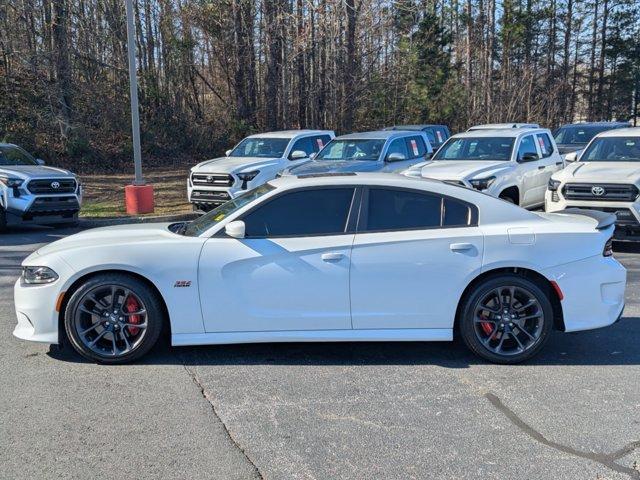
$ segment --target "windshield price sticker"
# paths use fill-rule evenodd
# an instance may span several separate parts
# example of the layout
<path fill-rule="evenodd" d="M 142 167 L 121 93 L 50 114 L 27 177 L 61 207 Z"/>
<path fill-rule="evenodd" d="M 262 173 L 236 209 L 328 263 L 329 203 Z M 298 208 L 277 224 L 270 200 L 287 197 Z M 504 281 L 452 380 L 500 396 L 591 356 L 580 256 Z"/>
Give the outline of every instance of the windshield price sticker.
<path fill-rule="evenodd" d="M 438 138 L 438 142 L 441 143 L 443 142 L 442 135 L 440 131 L 438 130 L 436 130 L 436 134 Z"/>
<path fill-rule="evenodd" d="M 323 142 L 321 138 L 317 138 L 316 141 L 319 148 L 320 149 L 322 149 L 324 145 L 323 146 Z"/>
<path fill-rule="evenodd" d="M 414 156 L 418 156 L 419 154 L 417 143 L 415 139 L 411 139 L 410 141 Z"/>

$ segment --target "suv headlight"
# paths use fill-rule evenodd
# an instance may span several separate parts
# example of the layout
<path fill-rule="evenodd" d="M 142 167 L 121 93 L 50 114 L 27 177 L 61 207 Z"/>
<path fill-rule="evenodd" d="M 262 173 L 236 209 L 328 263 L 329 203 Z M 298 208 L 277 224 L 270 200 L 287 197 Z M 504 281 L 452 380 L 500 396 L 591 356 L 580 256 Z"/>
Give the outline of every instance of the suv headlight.
<path fill-rule="evenodd" d="M 23 282 L 27 284 L 46 284 L 54 282 L 59 278 L 56 272 L 48 267 L 44 266 L 29 266 L 27 267 L 23 267 L 22 278 Z"/>
<path fill-rule="evenodd" d="M 16 188 L 16 189 L 22 185 L 24 181 L 22 179 L 9 177 L 5 176 L 0 176 L 0 183 L 1 183 L 10 188 Z"/>
<path fill-rule="evenodd" d="M 247 188 L 247 183 L 255 178 L 260 172 L 258 169 L 254 171 L 239 173 L 237 174 L 238 178 L 242 181 L 241 189 L 246 190 Z"/>
<path fill-rule="evenodd" d="M 556 192 L 558 189 L 561 183 L 561 181 L 555 180 L 551 178 L 550 177 L 548 184 L 548 190 L 552 192 Z"/>
<path fill-rule="evenodd" d="M 474 188 L 478 190 L 484 190 L 488 189 L 495 181 L 496 179 L 495 175 L 490 177 L 483 178 L 477 179 L 472 179 L 469 181 L 473 187 Z"/>

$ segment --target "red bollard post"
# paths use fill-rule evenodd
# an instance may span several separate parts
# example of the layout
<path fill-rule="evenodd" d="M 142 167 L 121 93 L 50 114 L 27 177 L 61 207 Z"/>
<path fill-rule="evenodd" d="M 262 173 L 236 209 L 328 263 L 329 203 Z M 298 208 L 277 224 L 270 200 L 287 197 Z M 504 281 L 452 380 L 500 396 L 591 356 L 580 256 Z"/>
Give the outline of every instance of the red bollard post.
<path fill-rule="evenodd" d="M 154 191 L 152 185 L 127 185 L 125 188 L 125 202 L 127 214 L 132 215 L 149 213 L 153 213 L 154 209 Z"/>

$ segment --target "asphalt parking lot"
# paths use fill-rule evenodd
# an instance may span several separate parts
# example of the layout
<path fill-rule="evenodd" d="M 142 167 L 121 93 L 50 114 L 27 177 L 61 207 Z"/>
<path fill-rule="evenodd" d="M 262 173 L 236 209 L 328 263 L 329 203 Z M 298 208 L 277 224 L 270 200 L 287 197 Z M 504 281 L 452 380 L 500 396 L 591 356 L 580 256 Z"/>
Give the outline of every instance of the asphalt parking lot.
<path fill-rule="evenodd" d="M 159 347 L 141 363 L 125 366 L 100 366 L 85 362 L 73 353 L 16 340 L 11 334 L 15 324 L 12 291 L 21 260 L 36 248 L 74 230 L 31 229 L 0 235 L 0 479 L 42 478 L 327 479 L 463 478 L 502 479 L 609 479 L 640 478 L 640 247 L 617 245 L 617 257 L 629 269 L 626 316 L 613 327 L 589 332 L 555 335 L 541 355 L 523 366 L 498 366 L 481 362 L 458 343 L 277 344 L 171 348 Z"/>

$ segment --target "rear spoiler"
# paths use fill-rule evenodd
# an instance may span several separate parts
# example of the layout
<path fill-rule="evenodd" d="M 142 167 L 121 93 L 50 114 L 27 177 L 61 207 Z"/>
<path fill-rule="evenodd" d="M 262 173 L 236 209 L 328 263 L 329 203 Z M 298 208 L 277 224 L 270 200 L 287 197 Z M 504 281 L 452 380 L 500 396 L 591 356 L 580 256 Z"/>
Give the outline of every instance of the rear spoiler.
<path fill-rule="evenodd" d="M 609 213 L 596 210 L 577 208 L 567 208 L 556 213 L 563 213 L 587 216 L 597 221 L 596 230 L 603 230 L 615 224 L 616 220 L 616 215 L 612 213 Z"/>

